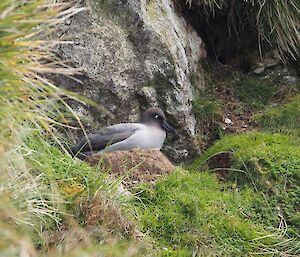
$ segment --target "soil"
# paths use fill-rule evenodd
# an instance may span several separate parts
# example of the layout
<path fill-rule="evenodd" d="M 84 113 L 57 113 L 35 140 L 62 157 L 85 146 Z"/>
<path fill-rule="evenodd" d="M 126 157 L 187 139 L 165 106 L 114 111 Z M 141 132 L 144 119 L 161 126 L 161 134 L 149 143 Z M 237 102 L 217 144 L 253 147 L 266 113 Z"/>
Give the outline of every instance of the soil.
<path fill-rule="evenodd" d="M 222 106 L 222 129 L 227 133 L 238 133 L 250 131 L 254 130 L 254 124 L 251 120 L 252 115 L 253 117 L 254 111 L 252 110 L 243 110 L 241 113 L 240 109 L 242 105 L 239 100 L 234 97 L 230 89 L 223 87 L 218 89 L 217 95 L 217 99 L 221 102 Z M 230 119 L 231 123 L 225 123 L 226 119 Z"/>
<path fill-rule="evenodd" d="M 232 167 L 231 166 L 231 157 L 229 153 L 221 153 L 223 154 L 219 154 L 213 157 L 208 160 L 208 166 L 210 170 L 215 170 L 217 175 L 218 179 L 222 181 L 226 181 L 227 180 L 228 168 Z"/>

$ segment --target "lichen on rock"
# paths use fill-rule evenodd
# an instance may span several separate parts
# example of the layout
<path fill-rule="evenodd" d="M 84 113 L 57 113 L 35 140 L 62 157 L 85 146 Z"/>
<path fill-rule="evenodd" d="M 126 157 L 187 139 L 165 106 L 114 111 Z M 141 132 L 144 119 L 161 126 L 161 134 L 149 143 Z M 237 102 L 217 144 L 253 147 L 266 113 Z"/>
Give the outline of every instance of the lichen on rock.
<path fill-rule="evenodd" d="M 178 136 L 167 141 L 166 154 L 175 161 L 181 161 L 198 152 L 198 148 L 193 142 L 192 138 L 195 132 L 196 123 L 192 111 L 192 103 L 195 88 L 190 81 L 191 74 L 202 68 L 197 64 L 206 54 L 203 42 L 192 27 L 188 25 L 184 18 L 176 13 L 173 2 L 169 0 L 129 0 L 125 1 L 87 0 L 82 4 L 88 9 L 71 17 L 62 25 L 57 28 L 56 37 L 73 42 L 72 44 L 63 44 L 58 47 L 57 51 L 61 57 L 73 66 L 81 70 L 82 74 L 79 78 L 82 83 L 60 77 L 56 78 L 61 86 L 76 91 L 108 109 L 114 115 L 113 119 L 93 108 L 88 106 L 81 106 L 92 116 L 92 121 L 87 123 L 91 126 L 85 129 L 90 130 L 118 122 L 137 122 L 141 113 L 151 106 L 158 106 L 163 109 L 171 123 L 178 130 Z M 204 80 L 199 76 L 196 84 L 199 89 L 204 88 Z M 72 103 L 75 110 L 79 109 L 79 103 Z"/>

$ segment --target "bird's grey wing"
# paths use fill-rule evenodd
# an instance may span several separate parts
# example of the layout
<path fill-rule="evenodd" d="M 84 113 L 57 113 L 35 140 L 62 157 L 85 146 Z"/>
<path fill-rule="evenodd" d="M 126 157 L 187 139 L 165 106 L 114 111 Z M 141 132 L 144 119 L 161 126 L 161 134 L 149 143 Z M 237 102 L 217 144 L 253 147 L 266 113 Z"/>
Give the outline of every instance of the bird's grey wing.
<path fill-rule="evenodd" d="M 104 128 L 96 133 L 90 134 L 86 137 L 83 137 L 74 147 L 70 148 L 74 155 L 79 152 L 98 151 L 102 150 L 108 145 L 116 143 L 122 141 L 126 139 L 132 135 L 138 130 L 142 128 L 142 125 L 137 123 L 125 123 L 121 124 L 117 124 Z"/>

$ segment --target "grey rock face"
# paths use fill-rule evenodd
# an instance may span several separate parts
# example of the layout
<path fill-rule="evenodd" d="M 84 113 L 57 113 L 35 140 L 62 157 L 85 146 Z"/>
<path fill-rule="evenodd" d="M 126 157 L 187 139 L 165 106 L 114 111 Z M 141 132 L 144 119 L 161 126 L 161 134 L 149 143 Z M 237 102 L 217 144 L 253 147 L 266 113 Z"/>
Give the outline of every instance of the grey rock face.
<path fill-rule="evenodd" d="M 206 52 L 202 41 L 195 32 L 175 10 L 172 0 L 88 0 L 83 3 L 87 10 L 79 13 L 72 17 L 59 27 L 55 36 L 62 40 L 72 41 L 72 44 L 61 44 L 57 50 L 58 54 L 71 65 L 81 70 L 82 75 L 78 77 L 81 83 L 75 80 L 58 77 L 57 81 L 62 86 L 82 94 L 108 109 L 115 117 L 110 117 L 94 108 L 73 103 L 73 106 L 79 117 L 87 118 L 85 124 L 96 129 L 116 122 L 137 121 L 141 113 L 151 106 L 160 106 L 165 112 L 168 120 L 178 130 L 178 135 L 167 142 L 166 153 L 170 158 L 176 161 L 181 161 L 193 155 L 198 151 L 198 147 L 193 142 L 196 123 L 192 111 L 191 103 L 194 93 L 204 88 L 204 80 L 198 75 L 192 86 L 190 78 L 195 74 L 202 74 L 199 61 L 206 57 Z"/>

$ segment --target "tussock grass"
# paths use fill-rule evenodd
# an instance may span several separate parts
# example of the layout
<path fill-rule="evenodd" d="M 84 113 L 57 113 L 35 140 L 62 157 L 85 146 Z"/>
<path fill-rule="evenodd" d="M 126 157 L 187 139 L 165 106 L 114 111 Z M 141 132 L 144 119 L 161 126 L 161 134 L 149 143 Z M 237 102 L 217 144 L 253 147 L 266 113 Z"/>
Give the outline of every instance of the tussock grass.
<path fill-rule="evenodd" d="M 244 24 L 248 23 L 257 31 L 260 53 L 262 43 L 265 43 L 278 50 L 279 55 L 284 59 L 288 56 L 296 60 L 299 58 L 300 35 L 299 30 L 300 19 L 299 15 L 300 7 L 299 1 L 295 0 L 285 1 L 274 1 L 252 0 L 248 1 L 244 0 L 238 1 L 212 0 L 187 0 L 186 3 L 202 10 L 206 13 L 207 16 L 214 15 L 216 9 L 222 10 L 228 14 L 228 23 L 229 33 L 233 30 L 236 34 L 242 29 Z"/>
<path fill-rule="evenodd" d="M 58 61 L 51 52 L 51 50 L 55 42 L 51 41 L 46 41 L 38 39 L 39 35 L 43 30 L 50 29 L 52 25 L 62 20 L 67 16 L 77 12 L 79 9 L 73 8 L 63 9 L 68 7 L 64 3 L 51 4 L 51 1 L 19 1 L 3 0 L 0 7 L 1 12 L 0 25 L 1 32 L 0 39 L 1 44 L 0 59 L 0 101 L 1 139 L 5 138 L 8 140 L 1 140 L 3 147 L 9 147 L 16 142 L 21 142 L 26 131 L 25 126 L 29 129 L 33 126 L 47 131 L 51 133 L 53 124 L 56 122 L 47 115 L 47 110 L 58 101 L 62 101 L 66 93 L 63 89 L 58 88 L 45 78 L 41 73 L 59 73 L 67 75 L 73 74 L 77 71 L 69 67 L 60 67 Z"/>
<path fill-rule="evenodd" d="M 19 151 L 24 139 L 33 129 L 42 133 L 50 133 L 54 139 L 53 126 L 56 122 L 47 115 L 47 110 L 57 102 L 62 100 L 66 93 L 44 78 L 42 72 L 57 72 L 68 75 L 73 74 L 74 70 L 68 67 L 60 67 L 58 61 L 51 52 L 54 42 L 39 39 L 39 35 L 43 30 L 50 29 L 52 25 L 75 13 L 80 10 L 61 2 L 54 4 L 50 1 L 21 1 L 3 0 L 0 5 L 0 101 L 0 125 L 1 129 L 0 136 L 0 148 L 2 152 L 0 160 L 3 178 L 2 183 L 3 192 L 11 180 L 16 200 L 20 195 L 24 198 L 19 200 L 20 203 L 31 205 L 40 204 L 41 208 L 30 208 L 26 211 L 41 217 L 49 217 L 55 210 L 51 209 L 46 201 L 42 201 L 41 197 L 43 189 L 40 185 L 40 178 L 31 175 L 25 162 L 24 157 Z M 30 193 L 36 193 L 37 198 L 33 197 L 31 203 L 24 201 L 31 198 L 26 192 L 27 188 Z M 55 192 L 53 192 L 54 202 L 58 201 L 55 197 Z M 56 220 L 55 214 L 51 217 Z"/>
<path fill-rule="evenodd" d="M 57 73 L 69 76 L 79 72 L 59 61 L 52 51 L 56 43 L 69 43 L 71 42 L 47 41 L 42 38 L 52 31 L 54 25 L 82 10 L 72 1 L 32 0 L 3 0 L 0 4 L 0 163 L 1 167 L 0 182 L 0 233 L 4 239 L 0 245 L 0 256 L 75 256 L 68 253 L 72 250 L 77 254 L 85 249 L 87 253 L 99 254 L 111 253 L 115 256 L 121 255 L 136 256 L 140 249 L 140 245 L 134 242 L 135 234 L 135 226 L 130 220 L 130 214 L 125 211 L 127 204 L 125 198 L 118 191 L 119 181 L 111 181 L 109 177 L 64 153 L 64 142 L 57 134 L 57 128 L 70 128 L 65 114 L 74 115 L 72 110 L 64 101 L 71 98 L 81 102 L 82 98 L 55 85 L 46 78 L 45 74 Z M 92 223 L 89 215 L 91 207 L 97 222 Z"/>

